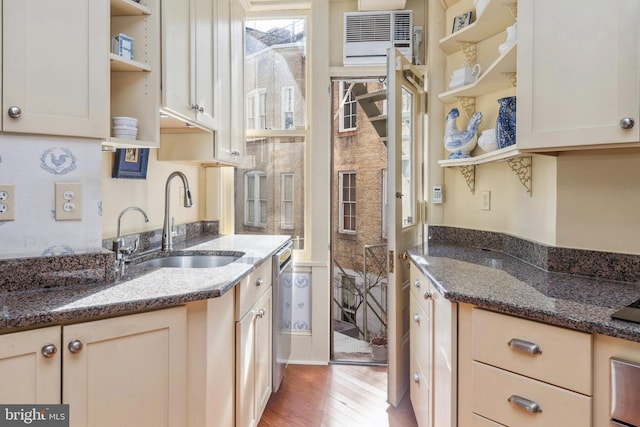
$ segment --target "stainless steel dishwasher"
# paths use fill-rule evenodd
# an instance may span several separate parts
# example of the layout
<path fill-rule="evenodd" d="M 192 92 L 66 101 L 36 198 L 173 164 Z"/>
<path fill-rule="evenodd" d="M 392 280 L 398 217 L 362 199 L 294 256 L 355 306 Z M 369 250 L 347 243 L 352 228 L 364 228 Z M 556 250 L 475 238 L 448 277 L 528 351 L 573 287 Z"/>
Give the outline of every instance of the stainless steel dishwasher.
<path fill-rule="evenodd" d="M 272 335 L 273 339 L 272 352 L 273 368 L 273 391 L 278 391 L 290 357 L 291 349 L 292 293 L 293 293 L 292 272 L 292 263 L 293 243 L 289 242 L 274 254 L 272 258 L 273 284 L 273 331 Z"/>
<path fill-rule="evenodd" d="M 610 425 L 613 427 L 640 427 L 640 364 L 615 358 L 611 358 L 611 421 Z"/>

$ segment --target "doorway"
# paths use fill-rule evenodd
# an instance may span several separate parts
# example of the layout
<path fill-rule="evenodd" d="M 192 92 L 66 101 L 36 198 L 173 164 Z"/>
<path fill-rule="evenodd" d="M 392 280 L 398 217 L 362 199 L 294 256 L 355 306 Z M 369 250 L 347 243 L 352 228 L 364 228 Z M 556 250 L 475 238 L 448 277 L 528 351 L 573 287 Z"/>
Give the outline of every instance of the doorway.
<path fill-rule="evenodd" d="M 387 364 L 387 234 L 386 230 L 387 180 L 387 148 L 386 85 L 384 77 L 344 79 L 337 78 L 332 80 L 332 115 L 331 244 L 331 361 L 340 363 Z"/>

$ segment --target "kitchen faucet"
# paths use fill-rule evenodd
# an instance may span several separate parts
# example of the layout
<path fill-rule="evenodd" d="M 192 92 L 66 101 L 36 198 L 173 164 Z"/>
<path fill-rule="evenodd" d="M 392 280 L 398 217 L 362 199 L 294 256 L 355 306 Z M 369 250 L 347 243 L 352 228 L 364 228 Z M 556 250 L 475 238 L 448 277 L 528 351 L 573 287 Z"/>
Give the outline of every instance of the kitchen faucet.
<path fill-rule="evenodd" d="M 134 248 L 128 247 L 124 247 L 124 240 L 121 236 L 121 221 L 123 216 L 126 212 L 133 211 L 138 211 L 144 216 L 145 222 L 149 222 L 149 219 L 145 211 L 138 207 L 134 206 L 130 206 L 121 211 L 118 217 L 117 226 L 117 236 L 113 243 L 113 250 L 116 254 L 116 258 L 119 263 L 123 265 L 125 260 L 125 256 L 129 255 L 137 250 L 139 240 L 136 240 L 135 243 Z"/>
<path fill-rule="evenodd" d="M 165 200 L 164 221 L 162 237 L 162 251 L 171 251 L 173 248 L 172 236 L 173 237 L 170 221 L 170 184 L 173 178 L 178 177 L 182 180 L 184 187 L 184 207 L 193 207 L 192 199 L 187 178 L 181 171 L 175 171 L 169 175 L 166 182 L 165 193 Z"/>

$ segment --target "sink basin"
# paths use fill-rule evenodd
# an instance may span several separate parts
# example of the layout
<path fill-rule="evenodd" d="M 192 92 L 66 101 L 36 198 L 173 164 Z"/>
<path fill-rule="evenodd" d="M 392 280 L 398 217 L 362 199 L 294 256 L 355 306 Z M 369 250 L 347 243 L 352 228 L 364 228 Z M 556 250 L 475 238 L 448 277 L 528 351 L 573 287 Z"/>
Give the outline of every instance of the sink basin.
<path fill-rule="evenodd" d="M 221 267 L 229 264 L 240 258 L 240 256 L 234 255 L 172 255 L 170 256 L 156 258 L 139 263 L 135 266 L 142 267 L 150 267 L 189 268 L 208 268 Z"/>

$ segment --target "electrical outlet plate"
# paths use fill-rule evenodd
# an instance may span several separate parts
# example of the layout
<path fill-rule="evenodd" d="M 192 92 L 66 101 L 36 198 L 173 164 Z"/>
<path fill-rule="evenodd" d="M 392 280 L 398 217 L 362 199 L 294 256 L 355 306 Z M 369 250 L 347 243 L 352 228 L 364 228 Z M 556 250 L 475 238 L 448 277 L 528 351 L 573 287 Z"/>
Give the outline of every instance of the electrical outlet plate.
<path fill-rule="evenodd" d="M 55 205 L 56 219 L 57 221 L 70 220 L 82 220 L 82 184 L 78 183 L 55 183 Z"/>
<path fill-rule="evenodd" d="M 482 210 L 489 211 L 491 208 L 491 192 L 489 191 L 483 191 L 481 194 L 481 205 L 480 209 Z"/>
<path fill-rule="evenodd" d="M 15 189 L 15 185 L 4 185 L 0 184 L 0 221 L 11 221 L 15 220 L 15 212 L 16 202 Z"/>

